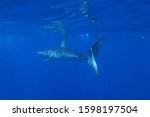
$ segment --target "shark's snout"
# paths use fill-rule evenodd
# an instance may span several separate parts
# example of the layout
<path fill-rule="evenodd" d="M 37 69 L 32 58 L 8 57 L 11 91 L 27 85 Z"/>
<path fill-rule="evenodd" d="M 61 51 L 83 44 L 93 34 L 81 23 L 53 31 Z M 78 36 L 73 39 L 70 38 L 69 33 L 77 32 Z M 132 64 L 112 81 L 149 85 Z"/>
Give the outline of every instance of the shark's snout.
<path fill-rule="evenodd" d="M 48 54 L 44 51 L 39 51 L 35 53 L 37 53 L 37 54 L 45 56 Z"/>

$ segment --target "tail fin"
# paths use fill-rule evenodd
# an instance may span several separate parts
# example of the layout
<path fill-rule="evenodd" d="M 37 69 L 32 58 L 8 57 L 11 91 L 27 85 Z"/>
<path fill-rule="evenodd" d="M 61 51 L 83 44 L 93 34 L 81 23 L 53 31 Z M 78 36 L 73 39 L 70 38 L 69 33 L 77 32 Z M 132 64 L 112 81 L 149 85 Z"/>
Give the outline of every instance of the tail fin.
<path fill-rule="evenodd" d="M 100 47 L 104 39 L 104 37 L 102 37 L 92 46 L 94 47 L 90 48 L 88 55 L 88 61 L 89 65 L 93 68 L 98 76 L 100 75 L 99 72 L 99 70 L 96 62 L 96 58 Z"/>

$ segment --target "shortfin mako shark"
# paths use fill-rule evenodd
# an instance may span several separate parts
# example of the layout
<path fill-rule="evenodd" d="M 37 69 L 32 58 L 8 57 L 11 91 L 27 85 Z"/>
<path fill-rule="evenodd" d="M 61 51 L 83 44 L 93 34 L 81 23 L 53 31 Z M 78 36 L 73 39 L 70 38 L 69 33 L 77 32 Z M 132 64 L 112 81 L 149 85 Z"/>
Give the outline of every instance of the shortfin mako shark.
<path fill-rule="evenodd" d="M 96 61 L 96 59 L 99 49 L 101 46 L 104 39 L 104 37 L 103 36 L 99 38 L 97 42 L 90 48 L 87 55 L 85 55 L 79 52 L 74 51 L 66 47 L 66 32 L 63 30 L 61 30 L 61 31 L 64 36 L 64 37 L 61 43 L 60 47 L 56 48 L 52 48 L 47 50 L 39 51 L 36 53 L 38 54 L 46 57 L 48 59 L 44 60 L 47 61 L 51 59 L 65 59 L 78 60 L 82 60 L 82 61 L 84 60 L 88 62 L 89 64 L 94 70 L 98 76 L 100 75 L 98 67 Z"/>

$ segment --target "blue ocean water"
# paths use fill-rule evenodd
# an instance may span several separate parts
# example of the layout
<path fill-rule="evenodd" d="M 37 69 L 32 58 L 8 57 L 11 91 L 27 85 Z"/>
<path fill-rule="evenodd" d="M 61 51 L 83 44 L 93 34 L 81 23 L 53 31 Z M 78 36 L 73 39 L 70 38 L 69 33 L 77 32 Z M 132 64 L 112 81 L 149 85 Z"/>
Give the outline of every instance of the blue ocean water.
<path fill-rule="evenodd" d="M 75 99 L 114 99 L 150 99 L 150 0 L 111 0 L 113 1 L 107 0 L 0 0 L 0 99 L 60 99 L 64 100 L 66 99 L 70 100 Z M 56 47 L 59 47 L 63 38 L 56 21 L 62 24 L 67 34 L 67 47 L 85 54 L 86 55 L 94 43 L 103 35 L 104 37 L 104 41 L 99 51 L 96 59 L 100 72 L 100 78 L 95 74 L 92 68 L 88 65 L 87 61 L 77 61 L 51 60 L 44 62 L 44 58 L 36 53 L 38 51 Z"/>

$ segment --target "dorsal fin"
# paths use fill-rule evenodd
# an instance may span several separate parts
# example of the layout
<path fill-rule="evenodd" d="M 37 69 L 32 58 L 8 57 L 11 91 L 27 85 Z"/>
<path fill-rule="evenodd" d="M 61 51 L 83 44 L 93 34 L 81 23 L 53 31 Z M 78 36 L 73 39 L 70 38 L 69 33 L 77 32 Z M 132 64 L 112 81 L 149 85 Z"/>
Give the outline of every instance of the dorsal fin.
<path fill-rule="evenodd" d="M 66 31 L 62 22 L 60 21 L 53 21 L 54 25 L 55 23 L 58 29 L 62 34 L 63 35 L 63 39 L 61 43 L 60 47 L 65 48 L 66 48 L 66 40 L 67 38 Z"/>
<path fill-rule="evenodd" d="M 66 37 L 67 39 L 66 30 L 64 28 L 64 24 L 63 26 L 62 22 L 59 21 L 58 24 L 58 28 L 61 32 L 63 36 L 63 39 L 61 43 L 60 47 L 65 48 L 66 48 Z"/>
<path fill-rule="evenodd" d="M 67 36 L 66 35 L 66 31 L 64 31 L 66 30 L 62 31 L 63 37 L 63 41 L 62 39 L 61 46 L 62 48 L 66 48 L 66 40 Z"/>

